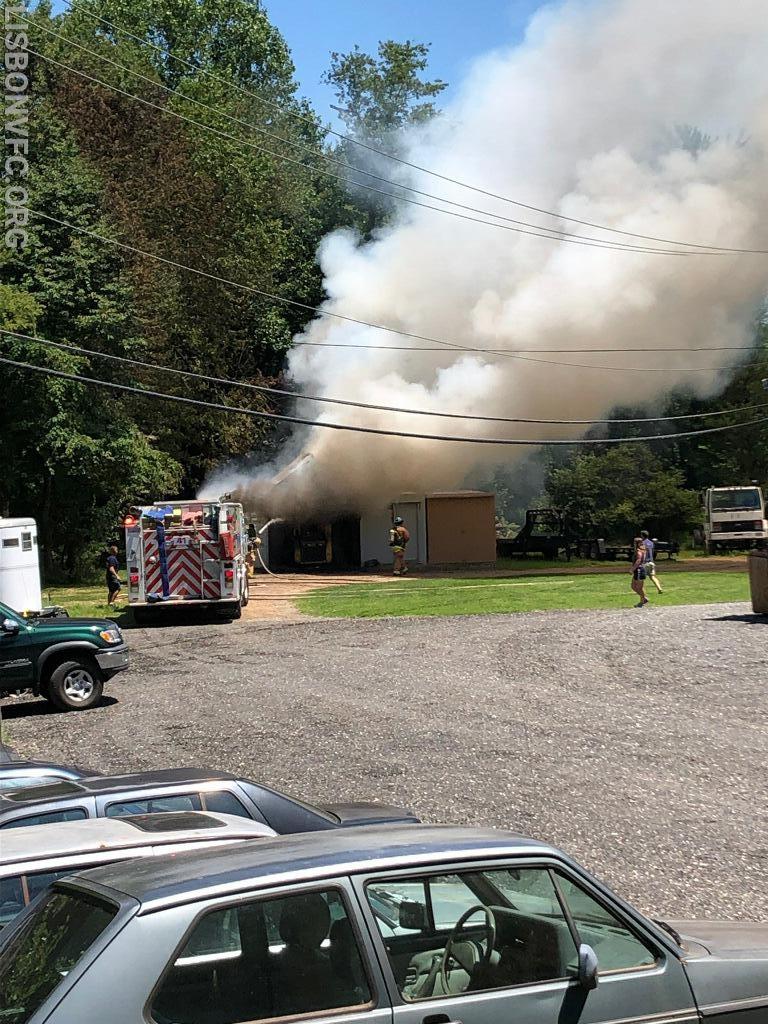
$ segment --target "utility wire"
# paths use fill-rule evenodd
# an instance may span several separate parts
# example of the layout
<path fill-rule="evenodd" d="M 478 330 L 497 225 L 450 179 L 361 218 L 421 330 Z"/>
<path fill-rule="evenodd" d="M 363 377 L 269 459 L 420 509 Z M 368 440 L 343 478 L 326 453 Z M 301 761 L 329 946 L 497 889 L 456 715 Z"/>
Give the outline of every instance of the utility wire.
<path fill-rule="evenodd" d="M 359 173 L 398 189 L 404 189 L 416 195 L 452 206 L 464 211 L 527 228 L 552 233 L 545 236 L 558 240 L 584 239 L 621 251 L 637 251 L 669 255 L 724 255 L 724 253 L 709 251 L 674 252 L 646 246 L 625 245 L 592 236 L 569 232 L 510 217 L 465 204 L 409 186 L 364 169 L 359 169 L 349 163 L 318 152 L 306 144 L 286 138 L 168 86 L 42 25 L 26 21 L 27 25 L 39 28 L 48 35 L 55 37 L 88 54 L 167 93 L 268 138 L 285 144 L 307 153 L 315 160 L 320 159 L 348 171 Z M 448 215 L 454 215 L 453 211 L 415 202 L 403 194 L 384 191 L 343 175 L 336 174 L 316 165 L 308 165 L 285 155 L 257 145 L 239 137 L 225 133 L 225 137 L 243 144 L 307 171 L 327 175 L 353 186 L 365 189 L 398 201 L 416 205 Z M 86 75 L 68 65 L 59 65 L 116 91 L 120 91 L 117 87 Z M 218 134 L 217 130 L 194 120 L 196 125 Z M 54 63 L 53 59 L 30 49 L 30 52 Z M 155 105 L 166 113 L 177 116 L 173 110 Z M 132 94 L 122 93 L 142 102 L 150 102 Z M 481 221 L 493 227 L 505 226 L 491 221 Z"/>
<path fill-rule="evenodd" d="M 615 251 L 646 253 L 655 255 L 684 256 L 696 255 L 721 257 L 729 254 L 713 251 L 690 252 L 617 243 L 607 240 L 592 240 L 588 237 L 546 233 L 557 229 L 545 228 L 534 230 L 497 222 L 442 208 L 368 185 L 316 166 L 310 167 L 302 161 L 267 148 L 211 126 L 165 106 L 153 102 L 55 59 L 29 47 L 28 52 L 51 64 L 116 93 L 224 139 L 232 141 L 258 152 L 298 167 L 304 171 L 313 171 L 393 199 L 460 219 L 520 234 L 547 240 Z"/>
<path fill-rule="evenodd" d="M 515 347 L 515 353 L 563 354 L 608 353 L 614 354 L 636 353 L 688 353 L 734 351 L 752 351 L 755 347 L 754 344 L 739 346 L 654 347 L 636 347 L 628 348 L 606 347 L 555 348 L 535 348 L 531 349 Z M 445 348 L 431 347 L 325 342 L 303 342 L 293 342 L 294 347 L 302 346 L 307 347 L 365 349 L 380 351 L 428 352 L 433 351 L 445 354 Z M 509 354 L 509 350 L 489 348 L 456 348 L 461 351 L 499 355 Z"/>
<path fill-rule="evenodd" d="M 447 353 L 459 351 L 483 354 L 486 350 L 462 346 L 456 343 L 401 330 L 372 322 L 362 320 L 268 292 L 250 285 L 239 283 L 212 273 L 188 266 L 79 226 L 30 208 L 29 214 L 97 239 L 106 243 L 190 273 L 287 305 L 346 322 L 412 339 L 445 346 Z M 660 372 L 669 373 L 678 370 L 685 372 L 718 372 L 741 368 L 753 363 L 746 362 L 718 367 L 680 367 L 676 368 L 644 367 L 620 367 L 542 359 L 510 352 L 498 352 L 506 358 L 546 365 L 617 372 Z"/>
<path fill-rule="evenodd" d="M 223 385 L 251 390 L 262 394 L 290 398 L 300 401 L 318 402 L 390 413 L 487 422 L 574 425 L 641 423 L 653 423 L 677 420 L 702 419 L 768 408 L 768 402 L 708 412 L 658 417 L 574 420 L 562 419 L 539 419 L 516 417 L 499 417 L 386 406 L 336 398 L 299 393 L 294 391 L 202 374 L 90 349 L 67 343 L 57 342 L 37 336 L 0 328 L 0 334 L 21 339 L 41 345 L 123 364 Z"/>
<path fill-rule="evenodd" d="M 77 11 L 123 35 L 172 59 L 201 75 L 246 95 L 281 114 L 310 125 L 316 132 L 321 127 L 323 131 L 357 147 L 440 180 L 523 209 L 562 221 L 632 238 L 695 249 L 707 249 L 723 253 L 766 254 L 768 250 L 726 247 L 671 239 L 634 232 L 564 215 L 560 213 L 520 201 L 471 184 L 422 166 L 327 126 L 320 126 L 316 120 L 268 99 L 234 82 L 206 70 L 147 39 L 138 36 L 70 0 L 64 0 L 70 9 Z"/>
<path fill-rule="evenodd" d="M 135 394 L 145 398 L 154 398 L 260 419 L 364 434 L 422 440 L 489 445 L 518 446 L 586 446 L 648 442 L 662 440 L 674 440 L 725 432 L 758 425 L 768 422 L 768 415 L 740 423 L 667 434 L 598 439 L 590 438 L 562 439 L 523 439 L 476 437 L 457 435 L 426 434 L 322 421 L 211 402 L 102 380 L 0 357 L 0 363 L 20 369 L 75 382 Z"/>

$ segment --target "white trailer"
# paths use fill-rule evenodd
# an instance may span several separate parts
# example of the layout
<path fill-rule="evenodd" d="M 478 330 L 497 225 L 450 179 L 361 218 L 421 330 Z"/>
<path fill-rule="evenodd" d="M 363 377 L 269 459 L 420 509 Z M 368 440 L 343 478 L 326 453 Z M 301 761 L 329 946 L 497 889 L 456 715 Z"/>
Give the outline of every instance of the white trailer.
<path fill-rule="evenodd" d="M 40 612 L 42 604 L 37 527 L 33 518 L 0 518 L 0 602 L 19 612 Z"/>
<path fill-rule="evenodd" d="M 157 614 L 165 606 L 178 604 L 217 607 L 228 616 L 238 618 L 248 599 L 248 584 L 246 563 L 247 539 L 242 504 L 226 501 L 169 501 L 135 509 L 125 518 L 126 558 L 128 601 L 137 619 L 146 619 Z"/>
<path fill-rule="evenodd" d="M 763 494 L 759 485 L 744 486 L 712 487 L 703 493 L 704 517 L 703 532 L 706 549 L 711 555 L 721 548 L 729 549 L 750 549 L 758 542 L 768 540 L 768 525 Z"/>

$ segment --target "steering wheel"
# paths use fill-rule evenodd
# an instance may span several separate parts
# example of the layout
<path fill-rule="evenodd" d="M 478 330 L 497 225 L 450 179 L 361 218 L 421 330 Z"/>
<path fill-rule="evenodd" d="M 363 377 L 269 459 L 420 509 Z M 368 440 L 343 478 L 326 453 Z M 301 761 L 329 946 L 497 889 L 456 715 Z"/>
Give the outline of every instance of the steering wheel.
<path fill-rule="evenodd" d="M 496 937 L 496 922 L 493 912 L 486 905 L 478 904 L 469 908 L 459 919 L 452 930 L 444 949 L 440 965 L 440 977 L 443 988 L 446 994 L 450 994 L 449 979 L 449 963 L 452 957 L 465 970 L 470 973 L 475 964 L 466 965 L 454 953 L 453 948 L 461 931 L 469 919 L 479 912 L 483 913 L 485 917 L 485 932 L 486 948 L 480 963 L 485 964 L 489 963 L 494 949 Z"/>

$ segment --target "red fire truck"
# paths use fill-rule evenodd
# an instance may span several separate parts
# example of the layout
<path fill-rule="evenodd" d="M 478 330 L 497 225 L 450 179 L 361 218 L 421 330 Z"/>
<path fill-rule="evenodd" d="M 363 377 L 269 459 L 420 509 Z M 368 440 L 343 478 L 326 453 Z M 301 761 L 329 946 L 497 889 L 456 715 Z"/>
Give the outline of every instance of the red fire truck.
<path fill-rule="evenodd" d="M 228 501 L 168 501 L 132 509 L 124 519 L 129 604 L 137 621 L 144 621 L 158 614 L 163 607 L 183 605 L 209 606 L 219 608 L 225 617 L 238 618 L 248 601 L 248 584 L 246 564 L 247 538 L 242 504 Z"/>

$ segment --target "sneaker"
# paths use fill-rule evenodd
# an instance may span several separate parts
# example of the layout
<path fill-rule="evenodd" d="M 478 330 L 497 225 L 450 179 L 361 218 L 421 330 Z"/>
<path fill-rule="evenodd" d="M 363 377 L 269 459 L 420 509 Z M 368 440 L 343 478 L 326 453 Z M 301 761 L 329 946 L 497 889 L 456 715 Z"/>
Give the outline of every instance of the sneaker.
<path fill-rule="evenodd" d="M 407 574 L 408 572 L 408 571 L 407 567 L 402 569 L 400 574 L 403 575 Z"/>
<path fill-rule="evenodd" d="M 640 601 L 642 602 L 639 602 L 633 607 L 638 608 L 643 608 L 647 602 Z"/>
<path fill-rule="evenodd" d="M 393 570 L 393 575 L 398 576 L 402 575 L 401 574 L 401 571 L 397 569 Z"/>

